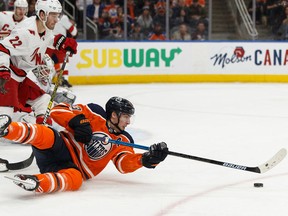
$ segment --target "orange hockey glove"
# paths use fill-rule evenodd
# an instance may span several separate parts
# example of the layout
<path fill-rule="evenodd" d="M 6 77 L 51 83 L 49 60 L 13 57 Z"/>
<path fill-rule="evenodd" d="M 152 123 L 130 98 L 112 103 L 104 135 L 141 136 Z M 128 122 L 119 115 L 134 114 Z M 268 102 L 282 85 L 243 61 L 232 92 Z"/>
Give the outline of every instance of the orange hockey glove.
<path fill-rule="evenodd" d="M 89 121 L 83 114 L 79 114 L 71 119 L 68 123 L 69 127 L 74 130 L 74 137 L 77 142 L 81 142 L 85 144 L 88 144 L 92 138 L 92 131 L 91 126 Z"/>
<path fill-rule="evenodd" d="M 149 151 L 150 152 L 147 152 L 143 153 L 142 158 L 142 165 L 146 167 L 147 168 L 154 168 L 167 157 L 168 153 L 168 148 L 166 143 L 164 142 L 159 142 L 161 143 L 151 145 Z"/>

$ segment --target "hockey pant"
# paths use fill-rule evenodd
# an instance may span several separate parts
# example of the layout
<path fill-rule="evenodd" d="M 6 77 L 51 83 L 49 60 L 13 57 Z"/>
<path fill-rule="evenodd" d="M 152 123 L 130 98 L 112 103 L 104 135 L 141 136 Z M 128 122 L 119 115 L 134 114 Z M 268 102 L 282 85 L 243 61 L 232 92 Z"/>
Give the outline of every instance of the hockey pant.
<path fill-rule="evenodd" d="M 38 192 L 45 193 L 49 193 L 59 191 L 70 191 L 77 190 L 81 187 L 83 179 L 81 173 L 73 162 L 69 152 L 60 134 L 55 130 L 51 128 L 47 127 L 43 125 L 26 123 L 18 122 L 13 122 L 8 126 L 9 133 L 4 137 L 7 139 L 25 144 L 31 144 L 36 160 L 36 162 L 40 170 L 41 174 L 36 174 L 36 175 L 40 182 L 39 188 L 35 191 Z"/>

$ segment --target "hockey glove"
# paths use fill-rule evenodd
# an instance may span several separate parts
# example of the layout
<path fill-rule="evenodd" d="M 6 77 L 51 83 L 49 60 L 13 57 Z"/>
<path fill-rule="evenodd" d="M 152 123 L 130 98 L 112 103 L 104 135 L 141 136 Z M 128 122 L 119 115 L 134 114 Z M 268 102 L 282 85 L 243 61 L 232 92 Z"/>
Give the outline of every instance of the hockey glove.
<path fill-rule="evenodd" d="M 161 143 L 151 145 L 149 151 L 150 152 L 147 152 L 143 153 L 142 158 L 142 165 L 146 167 L 147 168 L 154 168 L 167 157 L 168 153 L 168 148 L 166 143 L 165 142 L 161 142 Z"/>
<path fill-rule="evenodd" d="M 5 66 L 0 66 L 0 93 L 4 94 L 7 93 L 7 89 L 6 91 L 5 86 L 6 82 L 10 79 L 10 69 Z"/>
<path fill-rule="evenodd" d="M 43 124 L 44 122 L 44 117 L 46 116 L 42 115 L 38 115 L 37 117 L 36 115 L 36 124 Z M 50 126 L 52 126 L 52 119 L 49 115 L 46 120 L 46 124 Z"/>
<path fill-rule="evenodd" d="M 69 51 L 71 52 L 71 54 L 70 56 L 77 53 L 77 45 L 78 45 L 75 39 L 66 37 L 63 35 L 59 34 L 55 36 L 54 41 L 54 46 L 57 50 L 66 52 Z"/>
<path fill-rule="evenodd" d="M 91 126 L 89 121 L 83 114 L 79 114 L 71 119 L 68 123 L 69 127 L 73 129 L 74 131 L 74 137 L 77 142 L 87 143 L 88 144 L 92 138 L 92 131 Z"/>

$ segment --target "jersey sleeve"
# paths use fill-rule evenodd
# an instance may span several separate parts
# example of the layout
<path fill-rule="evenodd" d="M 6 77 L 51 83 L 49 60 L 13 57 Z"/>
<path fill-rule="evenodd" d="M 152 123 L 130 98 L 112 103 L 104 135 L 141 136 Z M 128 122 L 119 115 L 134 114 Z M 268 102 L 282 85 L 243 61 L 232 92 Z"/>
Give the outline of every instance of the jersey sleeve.
<path fill-rule="evenodd" d="M 75 25 L 70 21 L 67 15 L 65 15 L 61 20 L 62 24 L 67 31 L 74 37 L 77 35 L 77 29 Z"/>
<path fill-rule="evenodd" d="M 70 106 L 69 104 L 63 103 L 59 103 L 59 104 L 52 108 L 52 109 L 50 113 L 52 119 L 58 124 L 66 129 L 71 132 L 72 131 L 68 124 L 71 119 L 77 115 L 82 114 L 86 115 L 85 114 L 85 106 L 80 104 Z"/>
<path fill-rule="evenodd" d="M 113 158 L 112 160 L 115 166 L 119 172 L 124 174 L 133 172 L 142 167 L 143 166 L 141 160 L 142 156 L 143 155 L 139 153 L 135 153 L 132 148 L 126 147 L 127 148 L 122 148 Z"/>

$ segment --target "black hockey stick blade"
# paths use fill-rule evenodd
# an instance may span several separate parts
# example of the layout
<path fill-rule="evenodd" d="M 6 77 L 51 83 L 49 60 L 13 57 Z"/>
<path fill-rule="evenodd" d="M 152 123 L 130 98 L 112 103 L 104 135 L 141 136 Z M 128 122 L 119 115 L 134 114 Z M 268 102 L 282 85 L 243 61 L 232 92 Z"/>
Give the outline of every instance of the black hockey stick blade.
<path fill-rule="evenodd" d="M 2 159 L 0 159 L 0 172 L 5 172 L 11 170 L 18 170 L 23 169 L 29 167 L 32 163 L 34 158 L 34 154 L 32 152 L 30 156 L 30 157 L 26 159 L 23 161 L 18 162 L 14 163 L 10 163 L 6 160 Z"/>
<path fill-rule="evenodd" d="M 287 154 L 287 150 L 284 148 L 283 148 L 277 152 L 271 159 L 259 166 L 254 167 L 250 167 L 236 164 L 209 159 L 180 153 L 168 151 L 170 152 L 167 154 L 171 155 L 184 158 L 191 159 L 195 160 L 209 163 L 226 167 L 240 170 L 253 172 L 256 173 L 264 173 L 268 171 L 274 167 L 278 164 L 285 158 Z"/>
<path fill-rule="evenodd" d="M 242 165 L 234 164 L 235 163 L 226 162 L 215 160 L 210 159 L 181 153 L 170 151 L 169 150 L 168 155 L 170 155 L 183 158 L 195 160 L 208 163 L 222 166 L 235 169 L 252 172 L 257 173 L 264 173 L 271 169 L 281 162 L 286 156 L 288 151 L 284 148 L 283 148 L 277 152 L 271 159 L 259 166 L 254 167 L 250 167 Z M 149 147 L 133 143 L 123 142 L 124 141 L 110 139 L 107 137 L 101 137 L 93 136 L 92 139 L 101 141 L 105 143 L 112 143 L 120 145 L 128 146 L 144 150 L 149 150 Z"/>

